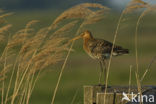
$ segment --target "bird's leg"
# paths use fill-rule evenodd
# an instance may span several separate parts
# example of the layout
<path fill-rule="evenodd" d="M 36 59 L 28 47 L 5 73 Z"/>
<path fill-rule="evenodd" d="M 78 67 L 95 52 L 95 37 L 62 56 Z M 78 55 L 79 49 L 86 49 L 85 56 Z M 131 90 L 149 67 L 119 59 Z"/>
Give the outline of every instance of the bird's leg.
<path fill-rule="evenodd" d="M 100 70 L 101 68 L 99 78 L 99 85 L 103 84 L 101 82 L 103 70 L 103 66 L 101 61 L 99 61 L 100 65 Z"/>
<path fill-rule="evenodd" d="M 104 82 L 106 85 L 107 75 L 108 74 L 107 71 L 106 60 L 103 60 L 104 70 L 104 81 L 106 82 Z"/>

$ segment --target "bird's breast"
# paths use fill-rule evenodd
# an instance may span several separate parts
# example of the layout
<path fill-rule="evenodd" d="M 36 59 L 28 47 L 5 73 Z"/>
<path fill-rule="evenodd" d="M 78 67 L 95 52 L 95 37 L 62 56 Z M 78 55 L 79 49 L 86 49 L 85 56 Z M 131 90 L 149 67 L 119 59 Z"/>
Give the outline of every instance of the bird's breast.
<path fill-rule="evenodd" d="M 93 49 L 89 49 L 92 47 L 89 47 L 89 43 L 90 45 L 89 41 L 90 43 L 89 39 L 84 39 L 83 48 L 85 51 L 91 58 L 96 59 L 95 55 L 92 55 L 94 54 L 90 51 Z"/>
<path fill-rule="evenodd" d="M 90 50 L 88 46 L 89 44 L 88 43 L 88 39 L 84 39 L 83 48 L 86 52 L 86 53 L 90 53 Z"/>

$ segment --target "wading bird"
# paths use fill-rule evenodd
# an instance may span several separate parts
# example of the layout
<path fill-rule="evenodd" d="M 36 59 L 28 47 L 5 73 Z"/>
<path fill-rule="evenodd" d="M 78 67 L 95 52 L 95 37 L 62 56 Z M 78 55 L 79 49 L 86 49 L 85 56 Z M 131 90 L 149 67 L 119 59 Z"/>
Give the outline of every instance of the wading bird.
<path fill-rule="evenodd" d="M 101 85 L 101 80 L 103 71 L 104 71 L 105 83 L 106 81 L 107 68 L 106 63 L 107 59 L 109 59 L 110 58 L 113 45 L 111 42 L 101 39 L 97 39 L 92 36 L 91 32 L 87 30 L 88 31 L 84 31 L 83 33 L 76 37 L 72 39 L 72 41 L 75 40 L 82 38 L 83 40 L 83 47 L 86 53 L 92 58 L 99 61 L 101 70 L 100 72 L 99 79 L 99 85 Z M 114 45 L 113 52 L 112 51 L 112 56 L 118 56 L 124 54 L 128 54 L 129 52 L 129 50 L 127 49 L 125 49 L 120 46 Z"/>

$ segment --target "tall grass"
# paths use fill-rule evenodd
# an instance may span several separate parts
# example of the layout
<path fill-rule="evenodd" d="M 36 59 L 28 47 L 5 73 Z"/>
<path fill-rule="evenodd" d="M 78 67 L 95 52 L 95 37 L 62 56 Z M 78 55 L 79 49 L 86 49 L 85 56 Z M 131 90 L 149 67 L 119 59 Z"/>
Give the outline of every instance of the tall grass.
<path fill-rule="evenodd" d="M 53 30 L 53 29 L 49 27 L 51 26 L 38 29 L 36 29 L 39 21 L 35 20 L 33 20 L 26 24 L 25 28 L 18 30 L 15 34 L 11 34 L 8 30 L 11 26 L 10 24 L 5 24 L 6 20 L 4 18 L 5 16 L 9 16 L 7 15 L 9 14 L 0 16 L 1 22 L 4 22 L 4 24 L 0 29 L 0 37 L 1 41 L 3 40 L 4 49 L 2 50 L 1 51 L 0 62 L 2 62 L 2 70 L 0 70 L 2 86 L 1 87 L 1 102 L 2 104 L 6 104 L 10 103 L 13 104 L 17 103 L 19 104 L 24 103 L 29 104 L 29 101 L 36 82 L 41 72 L 45 70 L 48 66 L 50 66 L 54 65 L 63 59 L 64 52 L 68 50 L 67 38 L 62 35 L 58 36 L 54 34 L 56 30 Z M 65 29 L 64 32 L 65 33 L 70 29 Z M 9 73 L 11 73 L 11 76 L 8 76 Z"/>

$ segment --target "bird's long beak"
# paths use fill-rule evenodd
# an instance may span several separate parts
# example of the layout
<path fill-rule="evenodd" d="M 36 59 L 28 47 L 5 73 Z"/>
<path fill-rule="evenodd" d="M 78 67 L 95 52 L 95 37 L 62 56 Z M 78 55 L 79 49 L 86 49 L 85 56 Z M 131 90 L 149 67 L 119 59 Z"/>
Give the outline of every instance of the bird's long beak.
<path fill-rule="evenodd" d="M 78 36 L 70 40 L 70 41 L 74 41 L 79 39 L 83 37 L 83 34 L 82 34 Z"/>

